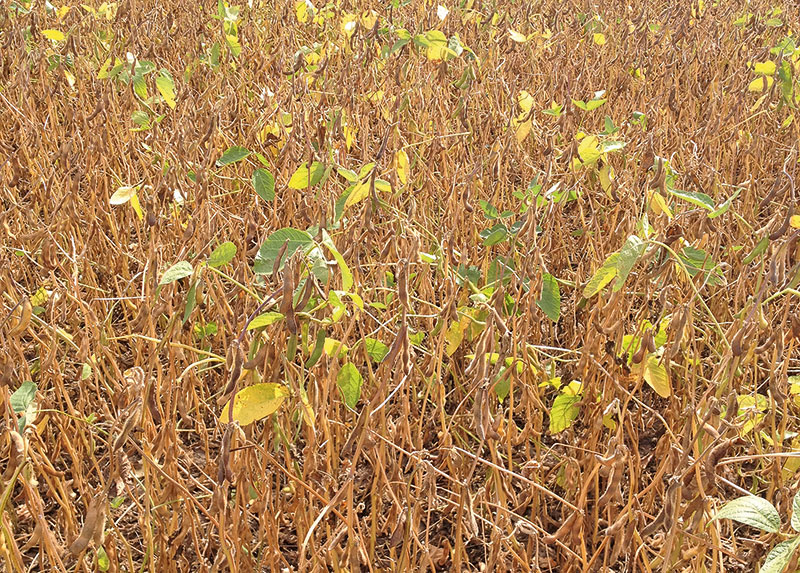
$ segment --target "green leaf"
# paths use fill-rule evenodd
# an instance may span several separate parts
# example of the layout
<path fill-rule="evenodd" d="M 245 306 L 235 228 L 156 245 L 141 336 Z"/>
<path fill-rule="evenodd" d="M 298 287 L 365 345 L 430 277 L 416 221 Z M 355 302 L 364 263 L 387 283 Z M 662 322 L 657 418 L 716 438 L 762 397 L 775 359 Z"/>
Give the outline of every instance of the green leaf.
<path fill-rule="evenodd" d="M 250 155 L 250 151 L 244 147 L 238 146 L 234 146 L 227 149 L 220 158 L 216 161 L 216 165 L 220 167 L 237 162 L 246 158 Z"/>
<path fill-rule="evenodd" d="M 370 359 L 374 362 L 381 363 L 389 352 L 388 346 L 376 339 L 371 338 L 367 338 L 364 340 L 365 346 L 365 350 Z"/>
<path fill-rule="evenodd" d="M 792 506 L 792 510 L 791 525 L 794 530 L 800 532 L 800 491 L 794 495 Z"/>
<path fill-rule="evenodd" d="M 741 188 L 738 188 L 735 193 L 724 202 L 717 208 L 707 215 L 712 219 L 717 217 L 723 214 L 728 211 L 731 206 L 733 201 L 738 197 L 741 191 Z"/>
<path fill-rule="evenodd" d="M 35 382 L 29 381 L 24 381 L 21 385 L 10 397 L 10 404 L 15 413 L 20 414 L 26 411 L 33 402 L 38 388 Z"/>
<path fill-rule="evenodd" d="M 592 297 L 599 292 L 608 284 L 612 281 L 618 272 L 617 265 L 620 255 L 619 251 L 610 255 L 604 262 L 602 266 L 597 270 L 584 289 L 583 293 L 583 297 L 587 299 Z"/>
<path fill-rule="evenodd" d="M 232 411 L 233 420 L 244 426 L 261 419 L 277 411 L 286 397 L 291 393 L 284 384 L 270 383 L 262 383 L 247 387 L 236 393 Z M 223 408 L 219 420 L 223 423 L 228 423 L 230 419 L 229 412 L 230 401 Z"/>
<path fill-rule="evenodd" d="M 234 243 L 227 241 L 216 247 L 207 260 L 207 264 L 212 267 L 220 267 L 230 262 L 236 254 L 237 248 Z"/>
<path fill-rule="evenodd" d="M 508 367 L 502 367 L 495 380 L 497 380 L 493 387 L 495 393 L 500 403 L 504 402 L 510 392 L 511 376 L 504 375 L 507 371 Z"/>
<path fill-rule="evenodd" d="M 345 403 L 349 408 L 354 408 L 360 398 L 363 380 L 362 376 L 358 370 L 352 363 L 347 362 L 340 370 L 337 376 L 337 384 L 342 394 Z"/>
<path fill-rule="evenodd" d="M 724 282 L 724 276 L 716 270 L 716 266 L 712 259 L 708 257 L 705 251 L 687 245 L 679 255 L 679 257 L 684 264 L 690 276 L 695 277 L 701 270 L 704 274 L 704 281 L 713 286 Z"/>
<path fill-rule="evenodd" d="M 294 189 L 304 189 L 308 187 L 316 185 L 322 178 L 325 172 L 325 167 L 322 163 L 313 161 L 309 170 L 307 163 L 303 163 L 295 172 L 290 179 L 287 187 Z"/>
<path fill-rule="evenodd" d="M 146 83 L 143 77 L 139 75 L 135 75 L 132 79 L 133 86 L 135 94 L 140 98 L 144 100 L 148 98 L 148 92 Z"/>
<path fill-rule="evenodd" d="M 252 176 L 252 183 L 257 194 L 260 197 L 266 201 L 273 201 L 275 198 L 275 180 L 273 175 L 266 169 L 259 168 L 255 170 Z"/>
<path fill-rule="evenodd" d="M 586 111 L 591 111 L 600 107 L 606 102 L 606 99 L 594 99 L 586 102 L 579 100 L 572 99 L 573 104 L 580 109 Z"/>
<path fill-rule="evenodd" d="M 156 86 L 164 100 L 171 109 L 175 109 L 176 105 L 175 96 L 175 88 L 173 79 L 167 70 L 162 69 L 159 76 L 156 80 Z"/>
<path fill-rule="evenodd" d="M 558 322 L 560 315 L 560 306 L 561 302 L 559 285 L 556 280 L 552 275 L 545 273 L 543 277 L 541 296 L 536 302 L 537 306 L 544 311 L 547 316 L 554 322 Z"/>
<path fill-rule="evenodd" d="M 257 316 L 251 321 L 247 328 L 247 331 L 271 325 L 283 319 L 284 315 L 278 312 L 274 312 L 268 311 Z"/>
<path fill-rule="evenodd" d="M 273 267 L 279 252 L 288 239 L 287 248 L 277 270 L 281 270 L 287 259 L 293 255 L 296 251 L 302 249 L 305 253 L 315 244 L 310 234 L 304 231 L 292 228 L 283 228 L 271 234 L 260 247 L 254 262 L 254 272 L 258 274 L 269 274 L 273 272 Z"/>
<path fill-rule="evenodd" d="M 732 500 L 721 507 L 711 521 L 719 519 L 731 519 L 740 523 L 768 532 L 777 533 L 781 529 L 780 517 L 777 511 L 771 503 L 765 499 L 752 495 L 748 495 Z"/>
<path fill-rule="evenodd" d="M 667 188 L 667 192 L 677 197 L 709 211 L 713 211 L 715 207 L 715 203 L 711 197 L 704 193 L 698 192 L 692 192 Z"/>
<path fill-rule="evenodd" d="M 552 434 L 556 434 L 570 427 L 579 414 L 579 407 L 575 405 L 582 398 L 578 395 L 573 395 L 565 393 L 560 393 L 555 399 L 550 412 L 550 420 L 549 429 Z"/>
<path fill-rule="evenodd" d="M 760 569 L 760 573 L 782 573 L 793 557 L 795 552 L 800 544 L 800 536 L 781 542 L 772 549 L 765 559 Z"/>
<path fill-rule="evenodd" d="M 619 291 L 623 286 L 629 274 L 644 250 L 646 243 L 635 235 L 630 235 L 620 251 L 616 266 L 617 270 L 616 281 L 613 288 L 614 293 Z"/>
<path fill-rule="evenodd" d="M 196 291 L 200 280 L 193 282 L 187 294 L 185 307 L 184 314 L 182 320 L 182 324 L 185 324 L 190 316 L 192 311 L 196 305 L 197 300 Z"/>
<path fill-rule="evenodd" d="M 194 271 L 192 265 L 187 261 L 179 261 L 166 270 L 159 283 L 159 285 L 165 285 L 192 275 Z"/>

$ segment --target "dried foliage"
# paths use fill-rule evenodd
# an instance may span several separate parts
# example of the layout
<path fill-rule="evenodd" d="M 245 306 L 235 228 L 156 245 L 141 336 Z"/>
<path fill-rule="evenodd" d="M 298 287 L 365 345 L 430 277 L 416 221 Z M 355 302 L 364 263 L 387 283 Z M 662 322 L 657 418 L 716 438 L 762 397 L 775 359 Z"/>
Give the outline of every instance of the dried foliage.
<path fill-rule="evenodd" d="M 721 504 L 750 491 L 775 503 L 784 517 L 797 486 L 797 374 L 799 257 L 796 183 L 798 160 L 798 12 L 795 3 L 741 2 L 466 2 L 438 7 L 424 2 L 230 2 L 57 4 L 11 0 L 0 5 L 0 399 L 2 410 L 1 552 L 8 570 L 241 571 L 284 570 L 753 571 L 778 538 L 711 517 Z M 233 400 L 263 400 L 251 423 Z"/>

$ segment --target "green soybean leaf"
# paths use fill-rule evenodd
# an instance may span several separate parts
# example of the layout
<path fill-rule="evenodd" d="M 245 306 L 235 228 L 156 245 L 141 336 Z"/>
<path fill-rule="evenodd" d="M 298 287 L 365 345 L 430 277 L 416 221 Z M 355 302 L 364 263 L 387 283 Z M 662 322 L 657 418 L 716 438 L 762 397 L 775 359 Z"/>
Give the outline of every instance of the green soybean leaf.
<path fill-rule="evenodd" d="M 187 261 L 179 261 L 166 270 L 159 283 L 159 285 L 166 285 L 181 279 L 193 275 L 194 270 L 191 264 Z"/>
<path fill-rule="evenodd" d="M 709 211 L 713 211 L 715 207 L 714 201 L 711 197 L 704 193 L 698 192 L 692 192 L 668 188 L 667 191 L 671 194 L 677 197 Z"/>
<path fill-rule="evenodd" d="M 800 493 L 794 495 L 792 506 L 791 526 L 795 531 L 800 532 Z"/>
<path fill-rule="evenodd" d="M 619 257 L 617 261 L 617 270 L 616 281 L 612 291 L 618 292 L 623 286 L 626 279 L 639 257 L 643 252 L 646 245 L 639 237 L 631 234 L 628 238 L 619 253 Z"/>
<path fill-rule="evenodd" d="M 240 146 L 233 146 L 226 150 L 220 158 L 216 161 L 216 165 L 219 167 L 234 163 L 247 158 L 250 154 L 249 150 Z"/>
<path fill-rule="evenodd" d="M 582 398 L 578 395 L 573 395 L 565 393 L 561 393 L 555 399 L 550 412 L 550 420 L 549 429 L 551 433 L 556 434 L 570 427 L 579 414 L 579 408 L 575 405 Z"/>
<path fill-rule="evenodd" d="M 273 312 L 269 311 L 259 315 L 252 320 L 246 330 L 252 330 L 273 324 L 283 319 L 284 315 L 278 312 Z"/>
<path fill-rule="evenodd" d="M 388 346 L 376 339 L 370 338 L 365 338 L 365 351 L 372 361 L 379 363 L 383 361 L 383 360 L 389 352 Z"/>
<path fill-rule="evenodd" d="M 783 573 L 786 567 L 792 559 L 800 543 L 800 536 L 782 542 L 774 547 L 767 556 L 760 569 L 760 573 Z"/>
<path fill-rule="evenodd" d="M 156 86 L 164 100 L 171 109 L 175 109 L 176 105 L 175 94 L 175 88 L 173 79 L 167 70 L 162 69 L 159 76 L 156 80 Z"/>
<path fill-rule="evenodd" d="M 605 261 L 603 265 L 597 270 L 584 289 L 583 294 L 584 298 L 589 299 L 598 293 L 608 284 L 614 279 L 618 272 L 617 265 L 619 258 L 619 252 L 612 253 Z"/>
<path fill-rule="evenodd" d="M 220 267 L 230 262 L 236 254 L 237 248 L 234 243 L 227 241 L 216 247 L 207 260 L 207 264 L 212 267 Z"/>
<path fill-rule="evenodd" d="M 561 306 L 560 290 L 557 281 L 552 275 L 545 273 L 543 277 L 541 296 L 536 302 L 537 306 L 554 322 L 558 322 L 560 315 L 560 304 Z"/>
<path fill-rule="evenodd" d="M 337 384 L 342 394 L 345 403 L 349 408 L 354 408 L 360 398 L 363 380 L 362 376 L 358 370 L 352 363 L 348 362 L 342 367 L 337 376 Z"/>
<path fill-rule="evenodd" d="M 19 414 L 24 412 L 33 403 L 38 387 L 33 381 L 24 381 L 21 385 L 10 397 L 10 404 L 15 413 Z"/>
<path fill-rule="evenodd" d="M 252 176 L 252 183 L 257 194 L 260 197 L 266 201 L 273 201 L 275 198 L 275 180 L 273 175 L 268 170 L 261 168 L 255 170 Z"/>
<path fill-rule="evenodd" d="M 711 520 L 724 519 L 731 519 L 738 522 L 767 532 L 776 533 L 781 529 L 780 517 L 774 506 L 768 500 L 752 495 L 748 495 L 732 500 L 721 507 Z"/>
<path fill-rule="evenodd" d="M 269 274 L 273 272 L 273 267 L 279 252 L 288 239 L 288 245 L 278 267 L 281 271 L 286 260 L 294 254 L 297 250 L 302 249 L 305 253 L 314 246 L 314 241 L 310 234 L 304 231 L 292 228 L 283 228 L 269 235 L 259 249 L 254 262 L 254 272 L 258 274 Z"/>

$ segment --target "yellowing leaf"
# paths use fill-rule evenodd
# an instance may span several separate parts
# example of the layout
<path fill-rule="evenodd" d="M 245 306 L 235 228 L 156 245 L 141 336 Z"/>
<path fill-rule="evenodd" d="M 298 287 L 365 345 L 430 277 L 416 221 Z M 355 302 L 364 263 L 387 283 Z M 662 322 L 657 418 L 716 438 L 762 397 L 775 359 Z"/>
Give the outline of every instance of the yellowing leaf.
<path fill-rule="evenodd" d="M 121 186 L 111 196 L 109 201 L 111 205 L 121 205 L 130 201 L 132 197 L 136 195 L 138 188 L 137 186 Z"/>
<path fill-rule="evenodd" d="M 349 350 L 347 346 L 337 340 L 329 338 L 326 338 L 323 347 L 324 353 L 330 357 L 334 358 L 344 354 Z"/>
<path fill-rule="evenodd" d="M 309 18 L 309 14 L 308 5 L 306 4 L 306 0 L 298 0 L 295 4 L 295 12 L 298 22 L 303 23 L 308 22 Z"/>
<path fill-rule="evenodd" d="M 643 375 L 644 379 L 661 397 L 666 398 L 670 396 L 672 392 L 671 385 L 668 374 L 664 365 L 659 363 L 659 359 L 656 355 L 652 354 L 648 356 L 647 360 L 644 364 L 644 370 Z"/>
<path fill-rule="evenodd" d="M 403 186 L 407 183 L 409 168 L 409 161 L 408 156 L 404 149 L 398 150 L 395 155 L 395 160 L 396 170 L 398 178 Z"/>
<path fill-rule="evenodd" d="M 509 37 L 515 42 L 520 43 L 526 43 L 528 39 L 526 36 L 510 28 L 508 29 Z"/>
<path fill-rule="evenodd" d="M 64 41 L 65 37 L 64 33 L 58 30 L 52 29 L 46 29 L 41 31 L 42 35 L 51 40 L 56 41 Z"/>
<path fill-rule="evenodd" d="M 444 338 L 447 342 L 446 353 L 448 357 L 454 354 L 462 342 L 464 337 L 464 333 L 470 322 L 470 318 L 465 315 L 459 321 L 455 321 L 450 324 Z"/>
<path fill-rule="evenodd" d="M 606 41 L 605 35 L 601 33 L 594 33 L 593 36 L 593 41 L 596 45 L 601 46 L 605 45 Z"/>
<path fill-rule="evenodd" d="M 315 426 L 315 413 L 311 404 L 310 403 L 306 390 L 300 386 L 300 400 L 303 413 L 303 417 L 305 422 L 313 429 Z"/>
<path fill-rule="evenodd" d="M 754 72 L 757 74 L 770 76 L 775 74 L 776 70 L 776 66 L 775 62 L 771 61 L 766 61 L 761 63 L 755 63 L 754 68 Z"/>
<path fill-rule="evenodd" d="M 370 185 L 368 178 L 366 181 L 362 181 L 356 184 L 345 201 L 345 209 L 360 202 L 369 195 Z"/>
<path fill-rule="evenodd" d="M 130 203 L 140 221 L 144 219 L 143 211 L 137 193 L 134 193 L 130 199 Z"/>
<path fill-rule="evenodd" d="M 531 131 L 532 127 L 532 123 L 530 119 L 527 120 L 521 123 L 517 126 L 516 131 L 516 138 L 519 144 L 528 136 Z"/>
<path fill-rule="evenodd" d="M 527 113 L 531 111 L 534 103 L 534 99 L 532 95 L 526 90 L 519 91 L 518 100 L 518 104 L 523 111 Z"/>
<path fill-rule="evenodd" d="M 653 191 L 650 200 L 650 206 L 657 215 L 663 213 L 667 215 L 667 217 L 671 219 L 673 215 L 670 209 L 662 195 L 658 191 Z"/>
<path fill-rule="evenodd" d="M 591 135 L 584 138 L 580 143 L 578 147 L 578 153 L 581 159 L 584 164 L 591 164 L 596 162 L 601 157 L 602 153 L 598 145 L 598 139 L 596 135 Z"/>
<path fill-rule="evenodd" d="M 610 198 L 611 196 L 611 191 L 613 187 L 614 171 L 609 163 L 605 163 L 602 168 L 598 171 L 598 175 L 603 189 Z"/>
<path fill-rule="evenodd" d="M 374 10 L 370 10 L 370 11 L 362 13 L 361 18 L 361 23 L 363 27 L 367 30 L 372 30 L 377 20 L 378 16 Z"/>
<path fill-rule="evenodd" d="M 233 420 L 244 426 L 261 419 L 277 411 L 286 397 L 290 394 L 289 389 L 282 384 L 270 383 L 254 384 L 241 390 L 235 395 L 232 413 Z M 225 423 L 230 422 L 229 407 L 229 402 L 224 406 L 220 415 L 220 422 Z"/>
<path fill-rule="evenodd" d="M 770 76 L 761 76 L 751 81 L 747 88 L 748 92 L 752 92 L 757 93 L 765 90 L 770 88 L 774 82 L 774 78 Z"/>
<path fill-rule="evenodd" d="M 800 215 L 794 215 L 790 217 L 790 226 L 793 228 L 800 228 Z"/>
<path fill-rule="evenodd" d="M 357 23 L 357 17 L 353 14 L 344 14 L 340 23 L 340 28 L 343 34 L 349 39 L 353 34 L 355 30 Z"/>
<path fill-rule="evenodd" d="M 166 70 L 162 70 L 160 75 L 156 81 L 157 88 L 167 104 L 171 109 L 175 109 L 176 105 L 175 97 L 174 82 L 170 74 Z"/>

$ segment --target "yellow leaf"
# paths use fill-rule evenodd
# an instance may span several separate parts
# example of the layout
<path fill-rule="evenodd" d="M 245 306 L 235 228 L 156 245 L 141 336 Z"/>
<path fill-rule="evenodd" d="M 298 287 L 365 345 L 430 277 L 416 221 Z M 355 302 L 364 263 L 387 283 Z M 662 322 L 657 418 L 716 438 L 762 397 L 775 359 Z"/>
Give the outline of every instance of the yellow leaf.
<path fill-rule="evenodd" d="M 598 138 L 593 134 L 582 139 L 578 147 L 578 153 L 581 159 L 584 164 L 590 164 L 596 162 L 601 157 L 602 153 L 599 148 L 598 143 Z"/>
<path fill-rule="evenodd" d="M 63 19 L 66 14 L 70 11 L 71 7 L 69 6 L 61 6 L 57 11 L 57 15 L 58 19 Z"/>
<path fill-rule="evenodd" d="M 755 63 L 754 68 L 754 72 L 757 74 L 770 76 L 775 74 L 776 70 L 776 66 L 775 62 L 771 61 L 766 61 L 761 63 Z"/>
<path fill-rule="evenodd" d="M 368 195 L 370 187 L 368 178 L 366 181 L 361 181 L 355 185 L 345 202 L 345 209 L 360 202 Z"/>
<path fill-rule="evenodd" d="M 596 45 L 601 46 L 605 45 L 606 41 L 605 35 L 601 33 L 594 33 L 593 36 L 593 40 Z"/>
<path fill-rule="evenodd" d="M 52 29 L 41 30 L 42 35 L 51 40 L 56 41 L 64 41 L 65 37 L 64 33 L 58 30 Z"/>
<path fill-rule="evenodd" d="M 404 186 L 407 182 L 408 175 L 409 169 L 409 161 L 406 151 L 402 150 L 397 151 L 395 155 L 395 160 L 396 170 L 398 178 Z"/>
<path fill-rule="evenodd" d="M 614 172 L 609 163 L 605 163 L 602 168 L 598 171 L 598 175 L 603 189 L 610 198 L 613 185 Z"/>
<path fill-rule="evenodd" d="M 509 37 L 515 42 L 520 43 L 526 43 L 528 39 L 526 36 L 510 28 L 508 29 Z"/>
<path fill-rule="evenodd" d="M 329 338 L 326 338 L 324 344 L 323 349 L 326 355 L 335 358 L 346 353 L 349 350 L 347 346 L 337 340 Z"/>
<path fill-rule="evenodd" d="M 372 30 L 377 20 L 378 15 L 373 9 L 368 12 L 364 12 L 361 16 L 361 23 L 363 27 L 367 30 Z"/>
<path fill-rule="evenodd" d="M 342 32 L 348 39 L 352 36 L 355 31 L 356 26 L 357 22 L 357 16 L 353 14 L 345 14 L 342 18 L 340 24 L 340 28 Z"/>
<path fill-rule="evenodd" d="M 790 219 L 790 226 L 793 228 L 800 228 L 800 215 L 792 215 Z"/>
<path fill-rule="evenodd" d="M 659 357 L 651 353 L 647 359 L 639 368 L 643 368 L 643 375 L 644 379 L 661 397 L 666 398 L 670 396 L 672 392 L 671 383 L 668 374 L 664 365 L 659 363 Z"/>
<path fill-rule="evenodd" d="M 298 22 L 302 23 L 306 23 L 309 19 L 309 13 L 308 6 L 305 0 L 298 0 L 295 4 L 295 12 Z"/>
<path fill-rule="evenodd" d="M 532 108 L 534 103 L 534 99 L 532 95 L 525 90 L 519 91 L 518 100 L 518 104 L 524 112 L 529 113 Z"/>
<path fill-rule="evenodd" d="M 670 220 L 673 216 L 673 215 L 669 207 L 663 197 L 658 191 L 653 191 L 650 200 L 650 206 L 656 214 L 665 213 Z"/>
<path fill-rule="evenodd" d="M 136 194 L 138 187 L 136 186 L 120 186 L 112 195 L 109 201 L 111 205 L 121 205 L 131 200 L 132 197 Z"/>
<path fill-rule="evenodd" d="M 141 205 L 136 192 L 130 197 L 130 203 L 132 207 L 137 215 L 140 221 L 143 220 L 144 217 Z"/>
<path fill-rule="evenodd" d="M 519 124 L 516 130 L 516 138 L 519 144 L 528 136 L 532 128 L 532 123 L 530 119 Z"/>
<path fill-rule="evenodd" d="M 751 81 L 747 88 L 748 92 L 753 92 L 757 93 L 765 90 L 770 88 L 774 82 L 774 78 L 770 76 L 761 76 Z"/>
<path fill-rule="evenodd" d="M 781 129 L 788 127 L 793 122 L 794 118 L 794 114 L 790 114 L 786 119 L 785 118 L 781 124 Z"/>
<path fill-rule="evenodd" d="M 277 411 L 286 397 L 290 394 L 289 389 L 282 384 L 270 383 L 262 383 L 247 387 L 238 392 L 235 397 L 232 412 L 233 420 L 244 426 L 261 419 Z M 229 409 L 230 401 L 223 408 L 219 419 L 224 424 L 230 421 Z"/>
<path fill-rule="evenodd" d="M 447 342 L 446 353 L 448 357 L 453 355 L 460 345 L 464 337 L 464 332 L 465 328 L 464 319 L 465 318 L 469 321 L 469 317 L 462 317 L 461 321 L 455 321 L 450 324 L 444 338 Z"/>

